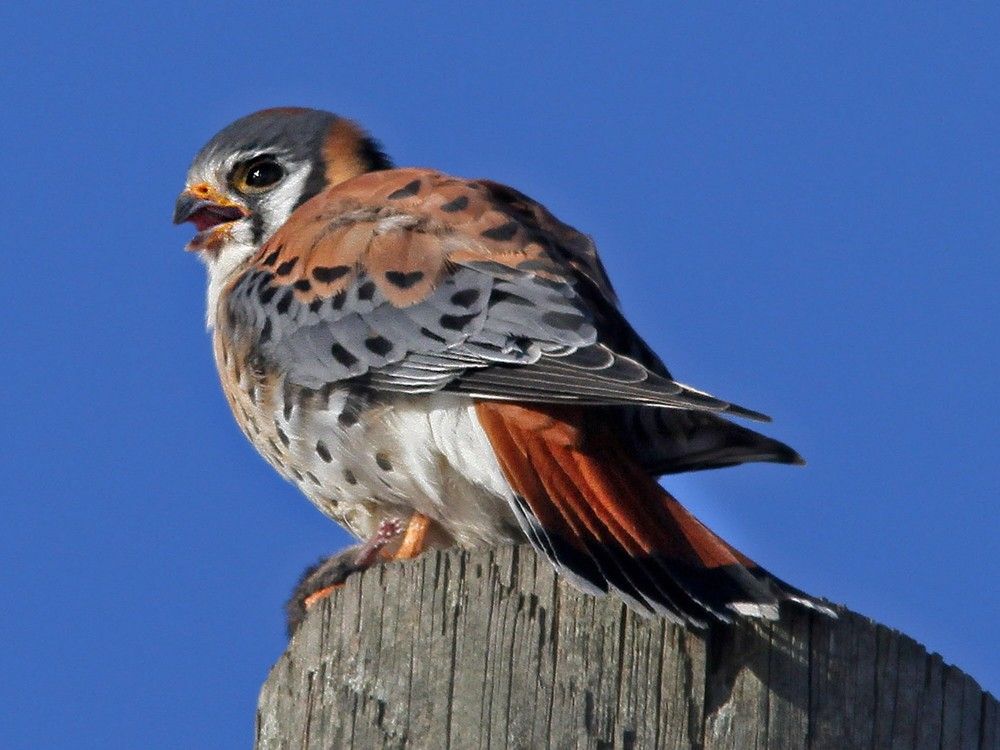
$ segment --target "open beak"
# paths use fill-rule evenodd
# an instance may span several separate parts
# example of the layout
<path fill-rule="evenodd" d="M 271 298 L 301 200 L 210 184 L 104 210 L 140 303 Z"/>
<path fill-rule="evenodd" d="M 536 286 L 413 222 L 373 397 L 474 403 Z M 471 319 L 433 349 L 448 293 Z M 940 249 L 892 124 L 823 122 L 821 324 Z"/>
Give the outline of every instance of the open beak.
<path fill-rule="evenodd" d="M 198 183 L 184 190 L 179 196 L 176 203 L 173 218 L 175 225 L 187 222 L 193 223 L 198 232 L 187 246 L 187 250 L 201 250 L 208 249 L 222 239 L 221 233 L 216 230 L 220 227 L 249 216 L 248 209 L 223 195 L 206 183 Z"/>

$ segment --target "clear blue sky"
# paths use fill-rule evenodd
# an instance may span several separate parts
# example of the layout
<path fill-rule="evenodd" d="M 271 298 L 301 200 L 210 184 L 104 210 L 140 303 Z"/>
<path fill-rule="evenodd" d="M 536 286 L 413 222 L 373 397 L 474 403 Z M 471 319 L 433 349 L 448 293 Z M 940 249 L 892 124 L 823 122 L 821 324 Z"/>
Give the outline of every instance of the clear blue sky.
<path fill-rule="evenodd" d="M 0 529 L 0 698 L 5 748 L 212 748 L 249 746 L 257 689 L 284 646 L 280 606 L 302 567 L 347 539 L 262 462 L 236 428 L 219 391 L 203 324 L 203 268 L 181 249 L 192 230 L 170 226 L 172 204 L 196 148 L 228 121 L 263 106 L 294 104 L 326 108 L 359 119 L 399 162 L 509 182 L 596 238 L 629 316 L 682 380 L 774 415 L 772 430 L 807 456 L 807 468 L 758 466 L 670 479 L 665 484 L 719 532 L 786 579 L 910 634 L 996 691 L 1000 690 L 997 398 L 1000 201 L 1000 13 L 994 8 L 792 5 L 741 11 L 647 4 L 632 9 L 498 4 L 478 13 L 465 4 L 364 4 L 364 10 L 275 10 L 268 5 L 171 2 L 154 9 L 111 3 L 86 15 L 77 3 L 0 9 L 0 95 L 6 271 L 0 276 L 6 373 L 0 393 L 3 519 Z"/>

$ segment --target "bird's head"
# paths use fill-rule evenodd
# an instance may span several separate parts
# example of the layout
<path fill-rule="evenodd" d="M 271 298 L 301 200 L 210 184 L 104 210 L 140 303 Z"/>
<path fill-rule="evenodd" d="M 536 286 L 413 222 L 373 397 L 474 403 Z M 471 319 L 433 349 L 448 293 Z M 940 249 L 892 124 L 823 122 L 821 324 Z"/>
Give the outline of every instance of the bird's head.
<path fill-rule="evenodd" d="M 233 270 L 282 226 L 297 207 L 326 188 L 369 171 L 392 167 L 377 143 L 352 121 L 318 110 L 299 108 L 279 108 L 260 111 L 235 121 L 213 137 L 197 154 L 187 174 L 186 186 L 176 201 L 174 223 L 191 222 L 198 231 L 186 248 L 201 253 L 211 269 L 218 264 Z"/>

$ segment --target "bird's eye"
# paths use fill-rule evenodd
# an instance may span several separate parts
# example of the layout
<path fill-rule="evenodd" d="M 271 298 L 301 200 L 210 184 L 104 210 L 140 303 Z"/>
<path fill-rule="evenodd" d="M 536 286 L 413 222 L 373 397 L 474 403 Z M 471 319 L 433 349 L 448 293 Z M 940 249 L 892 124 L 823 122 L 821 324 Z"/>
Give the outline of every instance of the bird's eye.
<path fill-rule="evenodd" d="M 281 165 L 271 157 L 261 157 L 245 163 L 237 168 L 233 176 L 233 185 L 243 193 L 252 194 L 264 192 L 273 186 L 284 177 L 285 172 Z"/>

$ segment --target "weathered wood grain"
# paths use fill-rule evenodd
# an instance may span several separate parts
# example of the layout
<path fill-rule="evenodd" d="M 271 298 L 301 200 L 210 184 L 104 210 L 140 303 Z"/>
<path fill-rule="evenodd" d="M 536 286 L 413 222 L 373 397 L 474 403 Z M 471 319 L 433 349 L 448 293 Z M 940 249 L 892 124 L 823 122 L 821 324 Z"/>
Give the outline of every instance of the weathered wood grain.
<path fill-rule="evenodd" d="M 1000 750 L 1000 706 L 970 678 L 905 636 L 843 609 L 837 621 L 790 607 L 779 624 L 748 622 L 703 633 L 636 616 L 613 598 L 595 599 L 572 589 L 526 547 L 474 553 L 432 552 L 413 562 L 384 565 L 352 578 L 340 591 L 312 612 L 263 685 L 257 715 L 257 750 L 367 748 L 582 748 L 827 749 Z"/>

